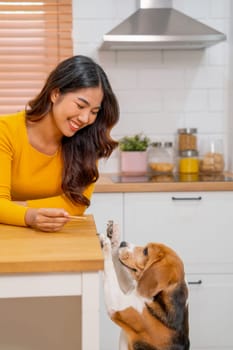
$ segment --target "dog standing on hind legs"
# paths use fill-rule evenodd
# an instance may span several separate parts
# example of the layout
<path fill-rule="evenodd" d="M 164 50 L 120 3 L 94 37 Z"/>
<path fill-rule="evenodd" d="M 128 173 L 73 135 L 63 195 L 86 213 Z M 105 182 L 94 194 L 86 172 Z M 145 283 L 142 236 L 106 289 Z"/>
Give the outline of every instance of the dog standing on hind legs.
<path fill-rule="evenodd" d="M 125 242 L 120 242 L 120 234 L 118 226 L 110 220 L 107 227 L 107 235 L 99 235 L 104 257 L 104 292 L 107 311 L 110 317 L 122 330 L 120 339 L 119 350 L 189 350 L 188 303 L 188 290 L 185 281 L 184 267 L 182 262 L 178 255 L 170 248 L 161 243 L 149 243 L 143 247 L 136 247 L 129 243 Z"/>

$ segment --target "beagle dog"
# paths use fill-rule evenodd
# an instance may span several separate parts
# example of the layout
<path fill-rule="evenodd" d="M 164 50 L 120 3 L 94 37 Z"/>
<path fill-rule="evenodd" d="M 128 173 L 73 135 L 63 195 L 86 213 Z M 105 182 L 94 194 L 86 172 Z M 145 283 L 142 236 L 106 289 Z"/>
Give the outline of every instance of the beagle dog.
<path fill-rule="evenodd" d="M 104 292 L 107 311 L 112 321 L 121 327 L 121 332 L 119 350 L 189 350 L 188 302 L 188 289 L 185 280 L 184 268 L 183 263 L 179 257 L 172 249 L 161 243 L 149 243 L 143 247 L 135 246 L 126 242 L 120 242 L 120 236 L 118 226 L 111 221 L 109 221 L 107 229 L 107 235 L 100 235 L 100 240 L 104 257 Z"/>

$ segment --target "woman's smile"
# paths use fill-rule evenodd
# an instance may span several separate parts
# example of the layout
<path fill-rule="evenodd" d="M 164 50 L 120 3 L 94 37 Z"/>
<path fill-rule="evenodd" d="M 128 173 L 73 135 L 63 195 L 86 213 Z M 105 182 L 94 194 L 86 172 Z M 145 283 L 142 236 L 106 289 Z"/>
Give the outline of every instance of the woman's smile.
<path fill-rule="evenodd" d="M 97 117 L 97 115 L 100 109 L 103 98 L 102 86 L 93 87 L 83 88 L 76 91 L 67 93 L 63 95 L 57 90 L 54 90 L 51 98 L 53 105 L 53 119 L 57 128 L 63 136 L 71 137 L 72 136 L 81 129 L 85 127 L 94 123 Z"/>
<path fill-rule="evenodd" d="M 82 127 L 82 123 L 77 123 L 77 121 L 75 121 L 72 119 L 68 119 L 68 121 L 71 131 L 75 132 L 81 128 Z"/>

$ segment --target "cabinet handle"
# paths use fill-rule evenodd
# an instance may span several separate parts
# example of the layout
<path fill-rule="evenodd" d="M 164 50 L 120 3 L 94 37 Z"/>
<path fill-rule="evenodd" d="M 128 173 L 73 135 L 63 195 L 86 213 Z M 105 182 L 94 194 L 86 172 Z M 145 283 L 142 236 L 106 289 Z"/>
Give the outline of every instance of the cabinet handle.
<path fill-rule="evenodd" d="M 196 201 L 194 200 L 198 201 L 202 200 L 202 197 L 200 196 L 196 197 L 172 197 L 173 202 L 174 201 L 178 201 L 181 200 L 179 201 L 185 200 L 183 201 L 188 200 L 192 200 Z"/>
<path fill-rule="evenodd" d="M 191 285 L 198 285 L 202 284 L 202 280 L 198 280 L 196 281 L 188 281 L 188 284 Z"/>

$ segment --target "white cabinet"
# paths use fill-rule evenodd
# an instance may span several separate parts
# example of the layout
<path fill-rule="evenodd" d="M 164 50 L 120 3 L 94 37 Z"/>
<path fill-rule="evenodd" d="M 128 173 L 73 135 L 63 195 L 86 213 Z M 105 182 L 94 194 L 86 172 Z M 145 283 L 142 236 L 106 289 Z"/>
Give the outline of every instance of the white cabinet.
<path fill-rule="evenodd" d="M 227 272 L 233 272 L 233 257 L 232 250 L 233 236 L 231 232 L 233 229 L 233 192 L 219 192 L 189 193 L 129 193 L 125 194 L 124 207 L 124 229 L 127 240 L 137 243 L 142 244 L 149 240 L 153 241 L 162 242 L 171 246 L 181 255 L 189 272 Z"/>
<path fill-rule="evenodd" d="M 191 350 L 205 350 L 209 349 L 224 350 L 229 350 L 233 349 L 233 334 L 232 330 L 233 320 L 233 305 L 232 301 L 233 289 L 233 274 L 187 274 L 187 281 L 194 283 L 189 286 L 189 308 L 190 330 Z"/>
<path fill-rule="evenodd" d="M 233 192 L 226 192 L 182 193 L 126 193 L 124 200 L 124 224 L 125 240 L 138 244 L 145 244 L 150 241 L 164 242 L 176 250 L 184 261 L 188 280 L 193 284 L 189 284 L 190 294 L 189 300 L 190 306 L 190 337 L 192 350 L 218 350 L 233 349 L 233 334 L 231 330 L 233 323 L 233 302 L 232 298 L 233 288 L 233 236 L 232 232 L 233 226 Z"/>
<path fill-rule="evenodd" d="M 98 232 L 105 232 L 107 221 L 111 219 L 119 223 L 122 233 L 122 238 L 135 244 L 145 244 L 151 241 L 163 242 L 176 250 L 184 261 L 190 291 L 189 298 L 190 337 L 191 343 L 191 350 L 233 350 L 233 334 L 232 330 L 233 318 L 233 192 L 227 191 L 225 192 L 187 192 L 109 193 L 95 193 L 92 200 L 92 204 L 88 211 L 94 214 Z M 101 342 L 100 346 L 101 350 L 118 350 L 118 344 L 119 328 L 108 318 L 104 303 L 103 294 L 101 290 Z"/>

